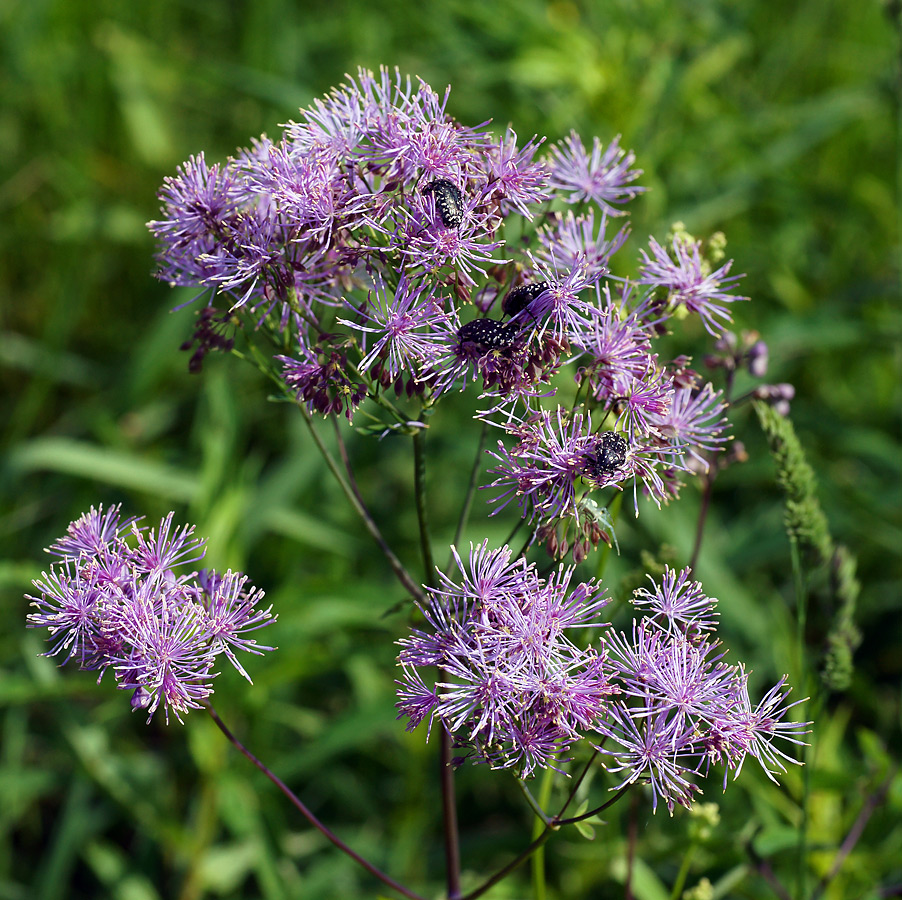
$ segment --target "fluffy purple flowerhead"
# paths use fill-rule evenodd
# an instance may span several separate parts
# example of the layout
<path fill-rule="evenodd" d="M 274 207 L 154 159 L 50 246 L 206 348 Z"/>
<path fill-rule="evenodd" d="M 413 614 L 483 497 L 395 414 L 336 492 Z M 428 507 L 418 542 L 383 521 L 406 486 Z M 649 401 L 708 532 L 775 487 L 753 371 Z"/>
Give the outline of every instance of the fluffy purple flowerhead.
<path fill-rule="evenodd" d="M 599 626 L 598 614 L 608 601 L 593 582 L 571 588 L 572 569 L 560 569 L 548 579 L 539 578 L 534 566 L 513 558 L 509 547 L 489 551 L 487 543 L 472 547 L 466 564 L 453 549 L 458 575 L 455 579 L 440 572 L 440 587 L 427 589 L 430 601 L 422 610 L 427 624 L 399 642 L 403 676 L 398 682 L 398 707 L 411 729 L 426 719 L 431 725 L 436 719 L 473 758 L 497 768 L 515 767 L 522 778 L 536 769 L 560 764 L 569 746 L 597 720 L 611 692 L 603 654 L 573 642 L 574 631 Z M 424 678 L 423 667 L 437 667 L 434 684 Z"/>
<path fill-rule="evenodd" d="M 250 681 L 235 654 L 239 649 L 256 655 L 274 648 L 258 644 L 251 634 L 275 621 L 270 608 L 260 609 L 263 592 L 252 587 L 241 573 L 196 572 L 191 566 L 204 556 L 204 541 L 195 537 L 193 525 L 173 529 L 171 512 L 153 530 L 131 519 L 121 520 L 118 507 L 92 509 L 70 525 L 66 534 L 48 550 L 61 559 L 33 582 L 40 596 L 29 596 L 35 609 L 27 618 L 28 627 L 47 627 L 52 645 L 46 656 L 62 656 L 62 664 L 74 659 L 82 669 L 112 671 L 120 689 L 133 691 L 132 708 L 148 709 L 148 722 L 161 704 L 168 723 L 170 710 L 179 721 L 191 708 L 199 708 L 211 694 L 217 657 L 223 655 Z"/>
<path fill-rule="evenodd" d="M 595 136 L 591 153 L 587 152 L 577 132 L 572 131 L 568 138 L 552 146 L 548 161 L 551 169 L 550 187 L 560 194 L 566 202 L 595 201 L 608 216 L 622 216 L 625 212 L 611 204 L 628 201 L 647 189 L 631 184 L 642 174 L 642 170 L 630 168 L 636 160 L 634 154 L 619 147 L 619 136 L 615 137 L 603 153 L 601 141 Z"/>
<path fill-rule="evenodd" d="M 742 276 L 728 276 L 733 261 L 729 261 L 713 272 L 700 255 L 700 242 L 683 240 L 679 235 L 674 237 L 671 254 L 652 237 L 649 242 L 652 253 L 651 257 L 642 249 L 643 264 L 639 283 L 665 288 L 668 293 L 668 304 L 675 309 L 683 306 L 687 311 L 698 315 L 709 334 L 716 337 L 721 334 L 725 323 L 733 320 L 727 305 L 735 301 L 748 299 L 728 292 Z"/>
<path fill-rule="evenodd" d="M 678 572 L 667 568 L 659 583 L 651 578 L 651 588 L 637 590 L 634 603 L 645 615 L 633 623 L 631 632 L 606 632 L 605 645 L 620 693 L 607 707 L 608 717 L 597 729 L 606 739 L 600 750 L 610 761 L 606 768 L 624 777 L 613 789 L 642 781 L 651 785 L 653 809 L 662 799 L 671 812 L 677 803 L 688 806 L 699 789 L 694 779 L 714 763 L 724 764 L 724 788 L 730 771 L 737 777 L 747 756 L 755 757 L 771 780 L 793 760 L 775 741 L 800 744 L 810 722 L 788 721 L 787 714 L 796 704 L 786 704 L 785 677 L 779 680 L 756 707 L 749 698 L 747 675 L 741 665 L 730 665 L 713 634 L 716 600 L 705 595 L 700 583 L 692 580 L 689 568 Z"/>

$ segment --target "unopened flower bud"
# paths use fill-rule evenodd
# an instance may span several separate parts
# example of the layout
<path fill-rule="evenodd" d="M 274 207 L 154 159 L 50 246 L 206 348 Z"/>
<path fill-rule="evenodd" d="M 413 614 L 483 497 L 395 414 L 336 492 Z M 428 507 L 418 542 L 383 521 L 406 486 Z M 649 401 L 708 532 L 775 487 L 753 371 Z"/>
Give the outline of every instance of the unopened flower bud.
<path fill-rule="evenodd" d="M 747 461 L 749 457 L 747 451 L 743 442 L 737 440 L 731 444 L 727 454 L 727 463 L 743 463 Z"/>
<path fill-rule="evenodd" d="M 766 374 L 768 362 L 768 348 L 764 341 L 759 340 L 752 345 L 747 354 L 748 371 L 755 377 L 762 378 Z"/>
<path fill-rule="evenodd" d="M 715 348 L 718 352 L 727 354 L 731 356 L 734 355 L 738 345 L 738 340 L 736 334 L 730 331 L 726 330 L 722 335 L 715 343 Z"/>

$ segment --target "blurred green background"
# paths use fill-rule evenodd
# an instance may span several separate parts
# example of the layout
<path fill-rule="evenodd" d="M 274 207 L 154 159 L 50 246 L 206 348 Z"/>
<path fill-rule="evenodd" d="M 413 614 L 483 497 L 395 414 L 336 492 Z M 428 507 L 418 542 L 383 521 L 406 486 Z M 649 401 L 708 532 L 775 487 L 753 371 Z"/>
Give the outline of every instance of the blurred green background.
<path fill-rule="evenodd" d="M 270 636 L 281 650 L 249 665 L 255 687 L 228 673 L 217 680 L 216 704 L 233 729 L 353 845 L 427 896 L 442 887 L 435 747 L 393 721 L 394 643 L 403 623 L 382 613 L 401 593 L 329 479 L 296 412 L 270 402 L 259 375 L 232 358 L 209 358 L 200 377 L 189 375 L 179 345 L 190 333 L 194 310 L 151 275 L 153 244 L 143 224 L 157 215 L 156 189 L 187 155 L 203 150 L 214 161 L 284 122 L 359 66 L 390 65 L 452 91 L 449 112 L 468 125 L 486 120 L 557 140 L 573 129 L 633 148 L 650 191 L 632 205 L 633 236 L 619 264 L 678 219 L 699 236 L 722 228 L 751 303 L 736 308 L 737 327 L 758 329 L 771 348 L 768 380 L 797 386 L 791 415 L 813 466 L 834 537 L 859 557 L 861 647 L 851 690 L 828 699 L 817 721 L 810 780 L 808 887 L 832 867 L 837 848 L 898 758 L 902 658 L 900 434 L 899 146 L 899 5 L 874 2 L 563 2 L 450 0 L 440 6 L 338 0 L 334 3 L 10 0 L 0 3 L 0 345 L 3 445 L 0 505 L 0 899 L 375 897 L 377 885 L 311 831 L 227 745 L 200 712 L 181 725 L 145 724 L 112 685 L 40 657 L 42 635 L 23 629 L 30 581 L 46 564 L 42 551 L 77 514 L 102 501 L 154 519 L 171 509 L 209 538 L 212 565 L 244 569 L 267 592 L 281 618 Z M 791 569 L 771 459 L 748 414 L 736 426 L 751 459 L 719 480 L 698 576 L 721 602 L 724 640 L 764 683 L 792 666 Z M 722 800 L 716 777 L 705 798 L 722 802 L 722 824 L 695 855 L 688 885 L 707 875 L 720 896 L 773 897 L 741 843 L 748 840 L 792 889 L 802 775 L 793 770 L 779 790 L 748 769 Z M 502 864 L 525 843 L 529 817 L 508 775 L 470 768 L 460 778 L 464 865 L 473 880 Z M 550 897 L 623 897 L 625 813 L 615 809 L 593 842 L 562 834 L 548 846 Z M 902 880 L 902 785 L 895 779 L 826 892 L 828 897 L 875 897 Z M 371 507 L 404 561 L 418 566 L 415 516 L 405 501 L 411 468 L 407 446 L 358 439 L 350 447 Z M 643 807 L 634 894 L 643 900 L 667 897 L 688 844 L 685 815 L 652 817 Z M 642 549 L 670 543 L 686 558 L 698 497 L 691 488 L 682 503 L 625 522 L 612 579 L 633 571 Z M 452 535 L 459 479 L 469 469 L 472 449 L 444 433 L 432 438 L 434 519 L 439 543 Z M 501 541 L 510 523 L 475 519 L 468 537 Z M 526 870 L 491 893 L 497 899 L 529 896 Z"/>

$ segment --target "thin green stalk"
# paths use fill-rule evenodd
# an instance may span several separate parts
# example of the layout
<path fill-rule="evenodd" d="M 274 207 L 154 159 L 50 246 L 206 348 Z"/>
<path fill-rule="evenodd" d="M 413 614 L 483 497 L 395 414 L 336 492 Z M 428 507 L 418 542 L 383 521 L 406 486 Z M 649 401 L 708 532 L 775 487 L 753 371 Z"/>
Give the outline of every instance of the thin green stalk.
<path fill-rule="evenodd" d="M 709 469 L 705 476 L 705 481 L 696 528 L 696 532 L 692 554 L 689 563 L 689 568 L 694 571 L 698 560 L 704 535 L 704 531 L 717 472 L 717 464 L 715 460 L 710 460 Z"/>
<path fill-rule="evenodd" d="M 805 633 L 807 618 L 807 593 L 804 586 L 804 575 L 802 569 L 801 554 L 799 544 L 797 539 L 791 537 L 790 542 L 791 559 L 796 607 L 796 641 L 797 663 L 799 673 L 804 679 L 807 669 L 805 658 Z"/>
<path fill-rule="evenodd" d="M 710 506 L 714 484 L 720 469 L 719 458 L 715 452 L 707 454 L 709 468 L 705 475 L 705 483 L 699 513 L 693 550 L 688 567 L 694 571 L 698 560 L 704 535 L 704 530 Z M 732 406 L 732 395 L 735 378 L 735 369 L 729 368 L 726 373 L 724 392 L 724 410 L 725 414 Z"/>
<path fill-rule="evenodd" d="M 425 602 L 425 597 L 419 586 L 413 581 L 412 577 L 391 549 L 368 510 L 364 502 L 356 482 L 344 442 L 341 436 L 337 418 L 333 418 L 333 423 L 340 455 L 347 473 L 347 485 L 351 492 L 354 508 L 361 516 L 368 529 L 404 586 L 414 599 L 420 602 Z M 326 456 L 327 465 L 329 461 L 328 451 L 322 442 L 318 441 L 318 445 Z M 318 436 L 312 426 L 312 421 L 308 418 L 308 425 L 316 440 Z"/>
<path fill-rule="evenodd" d="M 563 826 L 581 821 L 605 810 L 620 800 L 633 785 L 627 783 L 610 800 L 588 813 L 567 819 L 561 819 L 557 816 L 550 820 L 541 833 L 516 857 L 476 889 L 462 896 L 458 900 L 475 900 L 505 878 L 544 845 L 553 833 Z M 572 798 L 568 798 L 566 806 Z"/>
<path fill-rule="evenodd" d="M 605 543 L 599 554 L 598 564 L 596 569 L 595 578 L 600 580 L 603 575 L 610 557 L 611 545 Z M 623 493 L 618 491 L 612 500 L 609 506 L 610 512 L 610 519 L 612 526 L 616 525 L 622 505 Z"/>
<path fill-rule="evenodd" d="M 518 777 L 516 781 L 518 787 L 528 804 L 535 814 L 537 821 L 533 836 L 536 837 L 543 826 L 548 824 L 551 820 L 544 810 L 544 805 L 547 805 L 549 791 L 546 791 L 545 782 L 548 781 L 548 773 L 550 769 L 543 770 L 543 781 L 540 792 L 540 800 L 536 800 L 529 789 L 526 785 L 524 780 Z"/>
<path fill-rule="evenodd" d="M 454 771 L 452 763 L 452 739 L 446 728 L 442 725 L 440 732 L 441 739 L 440 750 L 440 777 L 443 819 L 443 828 L 446 868 L 446 879 L 448 900 L 457 900 L 460 896 L 460 857 L 459 834 L 454 786 Z"/>
<path fill-rule="evenodd" d="M 557 816 L 559 821 L 573 800 L 579 788 L 589 771 L 593 763 L 599 752 L 599 748 L 594 748 L 592 754 L 587 761 L 578 777 L 574 780 L 570 791 L 565 802 L 562 807 Z M 603 746 L 604 740 L 601 743 Z"/>
<path fill-rule="evenodd" d="M 430 532 L 427 515 L 426 494 L 425 435 L 421 430 L 413 433 L 414 461 L 414 477 L 415 499 L 419 530 L 420 540 L 426 583 L 433 586 L 435 582 L 435 567 L 431 544 Z"/>
<path fill-rule="evenodd" d="M 797 618 L 796 643 L 797 662 L 802 684 L 807 680 L 807 663 L 805 655 L 805 633 L 807 618 L 807 592 L 805 588 L 800 549 L 798 541 L 793 536 L 790 540 L 790 545 Z M 797 900 L 804 900 L 807 896 L 807 843 L 808 813 L 810 798 L 810 766 L 806 764 L 809 760 L 805 759 L 809 746 L 801 746 L 799 750 L 803 765 L 803 789 L 797 851 L 796 894 Z"/>
<path fill-rule="evenodd" d="M 459 546 L 472 504 L 474 494 L 481 469 L 482 454 L 487 435 L 488 424 L 483 420 L 469 480 L 454 537 L 453 543 L 455 547 Z M 445 568 L 450 568 L 453 559 L 449 558 L 448 566 Z"/>
<path fill-rule="evenodd" d="M 549 826 L 526 848 L 513 860 L 502 868 L 476 889 L 461 896 L 458 900 L 476 900 L 484 894 L 496 884 L 503 880 L 513 871 L 517 868 L 547 841 L 555 829 Z"/>
<path fill-rule="evenodd" d="M 625 900 L 632 900 L 633 896 L 632 883 L 638 837 L 638 794 L 634 794 L 631 799 L 628 815 L 627 834 L 627 849 L 626 872 L 624 888 L 624 894 Z"/>
<path fill-rule="evenodd" d="M 677 900 L 681 897 L 684 886 L 690 870 L 691 862 L 695 854 L 697 847 L 697 843 L 692 841 L 685 854 L 671 893 L 671 900 Z"/>
<path fill-rule="evenodd" d="M 812 900 L 817 900 L 824 892 L 839 872 L 846 859 L 860 839 L 869 820 L 876 810 L 882 806 L 885 800 L 896 774 L 896 768 L 892 766 L 886 778 L 878 789 L 867 797 L 856 819 L 839 848 L 830 868 L 821 878 L 814 888 L 811 894 Z"/>
<path fill-rule="evenodd" d="M 312 420 L 306 409 L 299 403 L 298 408 L 301 412 L 313 439 L 329 468 L 357 514 L 386 557 L 399 580 L 412 597 L 420 602 L 424 602 L 425 598 L 421 589 L 391 549 L 374 520 L 358 495 L 345 478 L 338 464 L 313 426 Z"/>
<path fill-rule="evenodd" d="M 525 556 L 535 540 L 536 530 L 535 525 L 529 529 L 528 535 L 518 553 L 515 554 L 513 558 L 518 559 Z M 508 539 L 504 542 L 509 546 L 511 541 L 526 520 L 521 518 L 518 523 L 512 531 Z"/>
<path fill-rule="evenodd" d="M 589 811 L 574 817 L 563 819 L 556 817 L 553 821 L 558 827 L 566 825 L 574 824 L 599 814 L 620 800 L 635 784 L 629 783 L 620 788 L 617 792 L 611 799 Z"/>

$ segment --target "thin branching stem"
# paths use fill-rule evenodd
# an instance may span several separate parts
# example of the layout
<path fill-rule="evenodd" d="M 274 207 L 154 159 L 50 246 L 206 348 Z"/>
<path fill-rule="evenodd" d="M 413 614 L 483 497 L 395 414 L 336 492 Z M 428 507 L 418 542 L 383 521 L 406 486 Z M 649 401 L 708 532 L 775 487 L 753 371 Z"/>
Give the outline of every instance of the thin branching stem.
<path fill-rule="evenodd" d="M 348 474 L 348 480 L 343 474 L 338 464 L 328 449 L 314 426 L 311 416 L 302 403 L 296 403 L 297 407 L 304 418 L 305 423 L 318 449 L 343 492 L 388 561 L 393 571 L 407 592 L 418 602 L 425 602 L 425 597 L 419 584 L 414 580 L 388 544 L 364 503 L 354 480 L 343 442 L 340 438 L 335 418 L 336 433 L 339 437 L 339 449 Z M 278 387 L 281 393 L 287 395 L 286 385 L 259 355 L 255 345 L 251 345 L 252 359 L 262 373 L 272 380 Z M 234 349 L 233 354 L 244 360 L 249 359 Z"/>
<path fill-rule="evenodd" d="M 539 798 L 534 807 L 539 814 L 533 825 L 532 835 L 533 839 L 537 838 L 544 829 L 548 827 L 550 820 L 544 812 L 544 807 L 549 804 L 554 780 L 555 770 L 548 766 L 543 772 Z M 533 889 L 533 900 L 546 900 L 547 892 L 545 864 L 545 850 L 544 845 L 538 848 L 533 855 L 531 862 L 531 869 Z M 527 797 L 531 798 L 531 794 L 526 790 Z"/>
<path fill-rule="evenodd" d="M 719 459 L 715 453 L 707 454 L 709 461 L 709 468 L 705 475 L 705 481 L 699 513 L 693 550 L 689 564 L 689 568 L 694 572 L 700 552 L 703 539 L 705 526 L 710 507 L 710 503 L 713 492 L 714 482 L 720 470 Z M 726 381 L 724 391 L 725 410 L 729 410 L 733 405 L 731 400 L 735 377 L 735 368 L 727 368 Z"/>
<path fill-rule="evenodd" d="M 599 813 L 608 808 L 621 799 L 624 795 L 633 785 L 627 783 L 610 800 L 586 814 L 566 819 L 561 819 L 557 816 L 551 819 L 542 832 L 517 856 L 476 889 L 460 897 L 459 900 L 475 900 L 505 878 L 548 841 L 551 835 L 565 825 L 574 824 Z"/>
<path fill-rule="evenodd" d="M 751 860 L 751 864 L 754 870 L 764 878 L 768 883 L 775 896 L 781 900 L 792 900 L 790 893 L 776 875 L 768 861 L 760 856 L 755 850 L 751 841 L 746 844 L 745 849 Z"/>
<path fill-rule="evenodd" d="M 550 817 L 546 814 L 540 802 L 536 800 L 522 778 L 515 778 L 518 787 L 526 800 L 528 804 L 535 814 L 541 825 L 546 825 L 551 821 Z M 544 781 L 550 776 L 547 774 L 554 771 L 548 767 L 543 773 L 543 784 L 541 790 L 542 794 L 546 793 Z"/>
<path fill-rule="evenodd" d="M 790 537 L 790 546 L 796 605 L 797 630 L 796 635 L 796 649 L 800 676 L 803 680 L 807 679 L 807 667 L 805 653 L 805 631 L 807 615 L 807 594 L 801 556 L 801 550 L 798 540 L 794 537 Z M 800 900 L 807 898 L 807 855 L 808 815 L 810 796 L 810 766 L 806 765 L 803 771 L 803 795 L 801 805 L 801 819 L 798 830 L 796 896 Z M 799 754 L 803 763 L 808 744 L 799 747 Z"/>
<path fill-rule="evenodd" d="M 427 514 L 426 494 L 425 437 L 421 430 L 413 433 L 414 461 L 414 477 L 415 497 L 421 548 L 426 583 L 434 586 L 435 576 L 435 567 L 431 544 L 431 538 Z"/>
<path fill-rule="evenodd" d="M 458 548 L 467 523 L 481 468 L 482 455 L 487 435 L 488 424 L 483 421 L 465 495 L 454 536 L 453 545 Z M 446 569 L 451 567 L 453 557 L 449 559 Z"/>
<path fill-rule="evenodd" d="M 457 900 L 460 896 L 460 852 L 454 780 L 454 770 L 452 762 L 452 739 L 446 728 L 442 724 L 441 731 L 440 760 L 440 774 L 446 866 L 446 877 L 448 900 Z"/>
<path fill-rule="evenodd" d="M 527 847 L 514 859 L 502 868 L 476 889 L 461 896 L 458 900 L 476 900 L 498 883 L 503 880 L 531 856 L 535 851 L 546 843 L 555 829 L 549 826 Z"/>
<path fill-rule="evenodd" d="M 624 896 L 626 900 L 633 900 L 632 883 L 638 837 L 638 795 L 634 794 L 631 799 L 627 820 L 627 859 Z"/>
<path fill-rule="evenodd" d="M 214 708 L 208 703 L 205 704 L 207 711 L 219 729 L 238 751 L 269 779 L 304 817 L 334 845 L 384 884 L 410 900 L 425 900 L 421 896 L 408 889 L 394 880 L 356 852 L 320 821 L 290 788 L 239 741 L 222 720 Z"/>
<path fill-rule="evenodd" d="M 553 821 L 557 827 L 574 824 L 599 814 L 613 805 L 617 802 L 634 786 L 632 782 L 622 786 L 611 799 L 589 811 L 574 817 L 564 819 L 557 816 Z"/>
<path fill-rule="evenodd" d="M 581 784 L 590 770 L 591 766 L 600 751 L 595 747 L 592 753 L 582 770 L 579 776 L 575 779 L 571 789 L 561 809 L 558 814 L 558 820 L 565 813 L 570 804 L 573 800 Z"/>
<path fill-rule="evenodd" d="M 364 502 L 356 481 L 344 441 L 341 435 L 337 418 L 333 418 L 333 423 L 338 449 L 347 474 L 347 485 L 354 498 L 352 502 L 356 511 L 360 514 L 370 533 L 388 560 L 394 572 L 410 595 L 417 601 L 421 603 L 425 602 L 425 596 L 421 589 L 391 549 L 368 510 Z"/>
<path fill-rule="evenodd" d="M 440 743 L 439 774 L 442 802 L 442 815 L 446 868 L 446 886 L 449 900 L 457 900 L 460 896 L 460 853 L 452 758 L 451 736 L 443 725 L 440 731 Z M 426 487 L 425 435 L 418 431 L 413 433 L 415 498 L 426 585 L 435 585 L 436 574 L 427 514 Z"/>
<path fill-rule="evenodd" d="M 690 870 L 692 859 L 693 859 L 698 845 L 694 839 L 690 844 L 685 853 L 671 892 L 670 900 L 678 900 L 682 895 L 684 886 Z"/>
<path fill-rule="evenodd" d="M 531 526 L 529 533 L 520 550 L 514 557 L 515 560 L 525 556 L 527 552 L 535 541 L 536 533 L 536 528 Z M 522 524 L 525 520 L 521 519 L 519 524 Z M 517 529 L 515 529 L 511 536 L 515 533 Z"/>
<path fill-rule="evenodd" d="M 845 860 L 855 847 L 872 815 L 883 803 L 894 779 L 896 774 L 896 770 L 894 766 L 880 787 L 867 797 L 856 819 L 839 848 L 828 872 L 824 874 L 815 886 L 811 894 L 811 900 L 817 900 L 824 892 L 830 883 L 839 872 Z"/>
<path fill-rule="evenodd" d="M 704 531 L 713 491 L 713 487 L 717 472 L 717 462 L 711 459 L 708 471 L 705 475 L 704 485 L 696 528 L 693 550 L 689 563 L 689 568 L 694 572 L 699 556 L 704 535 Z"/>
<path fill-rule="evenodd" d="M 311 435 L 326 463 L 345 495 L 371 535 L 384 554 L 396 576 L 411 596 L 419 602 L 424 602 L 425 598 L 422 590 L 391 549 L 380 530 L 356 491 L 342 473 L 337 462 L 329 451 L 315 427 L 307 410 L 301 404 L 297 405 L 303 416 Z"/>

